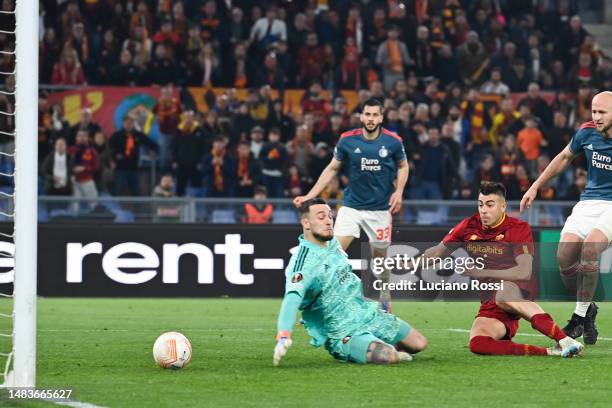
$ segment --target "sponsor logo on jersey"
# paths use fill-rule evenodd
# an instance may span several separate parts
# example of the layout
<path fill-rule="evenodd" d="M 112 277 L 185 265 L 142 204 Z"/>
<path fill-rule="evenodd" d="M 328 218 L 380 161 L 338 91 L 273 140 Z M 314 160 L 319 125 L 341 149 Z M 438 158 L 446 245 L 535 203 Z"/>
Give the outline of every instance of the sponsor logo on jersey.
<path fill-rule="evenodd" d="M 472 234 L 469 238 L 469 240 L 473 241 L 478 239 L 478 235 L 474 234 Z"/>
<path fill-rule="evenodd" d="M 504 234 L 500 234 L 496 236 L 495 239 L 496 240 L 498 241 L 503 239 L 504 238 Z"/>
<path fill-rule="evenodd" d="M 382 158 L 383 158 L 387 157 L 389 152 L 388 151 L 385 146 L 382 146 L 378 152 L 379 156 Z"/>
<path fill-rule="evenodd" d="M 381 166 L 378 159 L 370 159 L 363 157 L 361 159 L 361 171 L 379 171 L 381 170 Z"/>
<path fill-rule="evenodd" d="M 292 276 L 291 281 L 293 283 L 297 283 L 303 280 L 303 276 L 301 273 L 297 273 Z"/>
<path fill-rule="evenodd" d="M 361 154 L 362 153 L 359 147 L 357 147 L 356 149 L 355 147 L 354 153 L 359 154 Z"/>
<path fill-rule="evenodd" d="M 593 151 L 591 162 L 592 166 L 599 169 L 612 170 L 612 158 L 609 156 L 601 154 L 595 151 Z"/>

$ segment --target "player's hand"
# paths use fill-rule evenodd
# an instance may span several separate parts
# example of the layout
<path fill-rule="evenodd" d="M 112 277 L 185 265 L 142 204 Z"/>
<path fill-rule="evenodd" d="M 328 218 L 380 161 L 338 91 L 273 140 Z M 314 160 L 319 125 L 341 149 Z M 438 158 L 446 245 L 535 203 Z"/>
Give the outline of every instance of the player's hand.
<path fill-rule="evenodd" d="M 274 349 L 273 360 L 273 365 L 278 366 L 281 360 L 286 354 L 288 350 L 292 345 L 291 334 L 287 331 L 280 331 L 277 335 L 276 339 L 277 339 L 276 345 Z"/>
<path fill-rule="evenodd" d="M 521 212 L 526 209 L 530 208 L 537 195 L 537 189 L 532 186 L 527 191 L 522 198 L 520 204 L 519 208 L 520 212 Z"/>
<path fill-rule="evenodd" d="M 389 211 L 393 214 L 394 214 L 400 211 L 402 204 L 402 192 L 398 191 L 396 191 L 391 195 L 389 203 L 390 207 Z"/>
<path fill-rule="evenodd" d="M 299 196 L 295 197 L 293 201 L 294 205 L 298 208 L 306 201 L 312 198 L 307 195 L 303 196 Z"/>

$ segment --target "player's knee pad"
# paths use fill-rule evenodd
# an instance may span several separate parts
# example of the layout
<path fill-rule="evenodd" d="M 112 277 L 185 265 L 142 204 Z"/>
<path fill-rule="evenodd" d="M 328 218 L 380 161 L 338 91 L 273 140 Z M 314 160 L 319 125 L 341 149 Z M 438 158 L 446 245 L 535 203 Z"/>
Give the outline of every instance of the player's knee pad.
<path fill-rule="evenodd" d="M 490 348 L 491 344 L 495 341 L 492 337 L 486 336 L 474 336 L 470 341 L 469 345 L 471 353 L 480 354 L 491 354 Z"/>

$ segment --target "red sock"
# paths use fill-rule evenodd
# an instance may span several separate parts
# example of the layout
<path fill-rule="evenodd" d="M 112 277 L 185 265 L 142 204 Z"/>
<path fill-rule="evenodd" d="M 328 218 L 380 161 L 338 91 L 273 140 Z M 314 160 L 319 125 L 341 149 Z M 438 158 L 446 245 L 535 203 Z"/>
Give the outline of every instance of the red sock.
<path fill-rule="evenodd" d="M 541 355 L 546 356 L 547 352 L 546 348 L 542 347 L 524 344 L 519 344 L 515 343 L 510 340 L 496 340 L 491 337 L 485 336 L 476 336 L 470 340 L 470 351 L 477 354 L 492 355 L 517 355 L 521 356 L 528 355 Z"/>
<path fill-rule="evenodd" d="M 558 341 L 566 337 L 566 335 L 558 325 L 554 322 L 549 314 L 545 313 L 537 314 L 531 317 L 531 324 L 534 329 L 540 332 L 550 338 Z"/>

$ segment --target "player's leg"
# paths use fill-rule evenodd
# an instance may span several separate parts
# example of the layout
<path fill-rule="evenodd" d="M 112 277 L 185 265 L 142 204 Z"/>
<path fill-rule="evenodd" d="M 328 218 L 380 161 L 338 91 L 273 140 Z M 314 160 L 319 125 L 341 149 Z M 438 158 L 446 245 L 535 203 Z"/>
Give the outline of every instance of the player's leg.
<path fill-rule="evenodd" d="M 507 326 L 498 319 L 479 316 L 474 321 L 470 333 L 470 341 L 469 345 L 471 353 L 486 355 L 515 355 L 519 356 L 530 355 L 540 355 L 544 356 L 552 354 L 554 352 L 543 347 L 524 344 L 519 344 L 504 338 L 511 338 L 514 333 L 507 333 Z"/>
<path fill-rule="evenodd" d="M 504 282 L 504 289 L 496 293 L 496 303 L 497 307 L 510 314 L 516 315 L 520 316 L 531 323 L 531 327 L 559 343 L 562 354 L 566 357 L 572 356 L 580 353 L 583 348 L 582 344 L 567 336 L 559 326 L 554 321 L 551 316 L 544 311 L 537 303 L 523 299 L 520 289 L 514 282 Z"/>
<path fill-rule="evenodd" d="M 573 295 L 576 294 L 577 288 L 577 279 L 580 268 L 580 260 L 583 238 L 574 233 L 564 233 L 561 236 L 557 251 L 557 258 L 561 279 L 568 292 Z"/>
<path fill-rule="evenodd" d="M 327 343 L 326 348 L 334 358 L 344 361 L 348 361 L 363 364 L 369 363 L 382 364 L 391 364 L 403 361 L 409 361 L 413 358 L 407 353 L 398 351 L 391 345 L 369 333 L 365 333 L 351 336 L 348 336 L 343 339 Z"/>
<path fill-rule="evenodd" d="M 334 227 L 334 236 L 339 242 L 343 250 L 346 251 L 354 238 L 360 238 L 360 220 L 359 211 L 348 207 L 343 206 L 338 211 Z"/>
<path fill-rule="evenodd" d="M 598 337 L 598 331 L 595 322 L 598 310 L 597 306 L 593 301 L 598 282 L 599 274 L 599 260 L 603 252 L 607 249 L 612 238 L 612 211 L 608 211 L 603 214 L 593 230 L 589 234 L 585 239 L 582 247 L 581 258 L 581 269 L 578 281 L 578 296 L 577 303 L 583 311 L 586 307 L 586 312 L 584 318 L 584 328 L 583 339 L 586 344 L 595 344 Z"/>
<path fill-rule="evenodd" d="M 387 250 L 391 242 L 392 226 L 392 222 L 391 213 L 387 211 L 362 211 L 362 221 L 361 225 L 369 240 L 372 258 L 385 258 L 387 255 Z M 385 285 L 385 289 L 381 290 L 379 300 L 381 309 L 387 312 L 391 312 L 391 294 Z M 383 284 L 389 282 L 391 273 L 389 270 L 385 269 L 379 276 L 379 278 Z"/>
<path fill-rule="evenodd" d="M 579 283 L 582 282 L 582 256 L 583 242 L 587 236 L 593 229 L 600 215 L 602 207 L 593 202 L 585 201 L 581 201 L 573 208 L 572 213 L 567 219 L 561 233 L 561 237 L 557 253 L 557 258 L 560 270 L 561 278 L 569 293 L 576 294 L 576 304 L 574 312 L 563 330 L 569 337 L 576 338 L 582 336 L 584 329 L 584 320 L 590 303 L 583 303 L 579 300 L 578 289 Z"/>
<path fill-rule="evenodd" d="M 395 343 L 395 345 L 398 350 L 405 351 L 411 354 L 415 354 L 422 351 L 426 348 L 428 344 L 427 340 L 417 329 L 411 328 L 407 335 L 402 338 L 399 342 Z"/>

